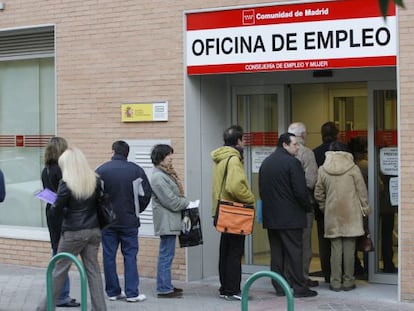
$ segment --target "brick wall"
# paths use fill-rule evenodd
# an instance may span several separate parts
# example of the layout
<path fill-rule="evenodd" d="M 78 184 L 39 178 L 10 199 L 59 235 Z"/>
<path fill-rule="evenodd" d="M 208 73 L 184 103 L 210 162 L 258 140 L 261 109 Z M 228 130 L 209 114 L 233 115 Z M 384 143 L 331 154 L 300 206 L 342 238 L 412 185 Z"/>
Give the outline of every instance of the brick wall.
<path fill-rule="evenodd" d="M 6 264 L 20 265 L 44 268 L 47 267 L 51 254 L 50 243 L 43 241 L 20 240 L 4 238 L 0 238 L 0 262 Z M 138 268 L 140 276 L 152 278 L 156 277 L 157 262 L 159 238 L 139 238 Z M 185 281 L 186 277 L 185 262 L 185 250 L 177 248 L 172 268 L 172 279 Z M 124 274 L 123 258 L 119 249 L 117 257 L 117 268 L 118 274 Z M 102 252 L 100 248 L 98 255 L 98 260 L 101 266 L 101 271 L 103 271 L 102 262 Z M 71 269 L 76 270 L 74 266 Z"/>
<path fill-rule="evenodd" d="M 414 77 L 413 73 L 414 65 L 414 44 L 413 40 L 414 26 L 414 3 L 410 2 L 406 2 L 407 9 L 399 11 L 399 15 L 400 25 L 399 30 L 400 41 L 399 50 L 400 73 L 399 77 L 400 93 L 400 126 L 399 130 L 400 138 L 399 145 L 401 148 L 400 174 L 401 178 L 401 200 L 399 208 L 400 224 L 399 239 L 400 258 L 399 269 L 404 272 L 400 274 L 401 278 L 401 299 L 414 301 L 414 225 L 414 183 L 413 179 L 414 171 L 414 142 L 413 138 L 414 134 Z"/>

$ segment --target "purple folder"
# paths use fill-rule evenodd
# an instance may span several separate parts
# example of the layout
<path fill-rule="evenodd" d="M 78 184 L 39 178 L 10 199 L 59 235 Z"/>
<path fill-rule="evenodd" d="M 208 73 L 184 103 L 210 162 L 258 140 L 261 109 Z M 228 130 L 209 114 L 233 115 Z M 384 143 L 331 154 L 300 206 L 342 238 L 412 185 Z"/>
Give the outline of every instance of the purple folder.
<path fill-rule="evenodd" d="M 37 191 L 35 194 L 36 197 L 43 201 L 47 203 L 54 204 L 55 201 L 57 196 L 56 193 L 46 188 L 47 189 Z"/>

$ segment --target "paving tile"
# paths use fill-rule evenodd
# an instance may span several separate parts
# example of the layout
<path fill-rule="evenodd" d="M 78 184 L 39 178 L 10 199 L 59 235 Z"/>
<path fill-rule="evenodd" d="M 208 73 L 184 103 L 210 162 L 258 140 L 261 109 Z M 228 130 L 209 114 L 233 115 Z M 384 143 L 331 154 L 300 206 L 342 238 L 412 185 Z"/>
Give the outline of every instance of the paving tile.
<path fill-rule="evenodd" d="M 140 291 L 148 296 L 145 302 L 131 303 L 124 301 L 107 302 L 107 310 L 126 311 L 132 310 L 149 311 L 232 311 L 241 310 L 241 303 L 237 301 L 227 301 L 218 297 L 219 282 L 216 276 L 199 282 L 174 282 L 176 286 L 184 289 L 184 297 L 179 299 L 160 299 L 156 297 L 155 280 L 148 278 L 140 278 Z M 331 292 L 327 285 L 319 278 L 321 285 L 315 288 L 319 293 L 318 297 L 294 299 L 294 311 L 414 311 L 414 303 L 397 303 L 397 286 L 375 284 L 371 284 L 358 280 L 357 289 L 349 292 Z M 0 311 L 33 311 L 40 300 L 46 292 L 46 269 L 35 268 L 0 264 Z M 250 311 L 278 311 L 287 310 L 287 298 L 275 296 L 269 279 L 258 279 L 258 280 L 250 287 L 248 309 Z M 78 271 L 70 271 L 71 283 L 71 296 L 80 299 L 80 284 Z M 247 279 L 248 275 L 243 275 L 243 281 Z M 56 308 L 60 311 L 66 310 L 63 308 Z M 70 308 L 75 311 L 81 308 Z"/>

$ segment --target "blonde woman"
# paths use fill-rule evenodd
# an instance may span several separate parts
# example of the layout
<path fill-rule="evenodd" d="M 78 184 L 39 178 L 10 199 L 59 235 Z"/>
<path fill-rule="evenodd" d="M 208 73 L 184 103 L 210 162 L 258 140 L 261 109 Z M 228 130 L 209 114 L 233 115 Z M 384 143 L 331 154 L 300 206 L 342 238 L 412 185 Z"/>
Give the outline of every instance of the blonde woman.
<path fill-rule="evenodd" d="M 100 182 L 95 173 L 89 166 L 84 154 L 78 149 L 74 148 L 68 148 L 59 158 L 58 164 L 62 171 L 62 179 L 59 184 L 57 191 L 57 198 L 52 208 L 54 213 L 63 215 L 62 232 L 58 248 L 58 253 L 67 252 L 76 256 L 80 255 L 86 271 L 91 300 L 92 310 L 97 311 L 106 311 L 106 307 L 101 275 L 98 264 L 97 255 L 101 237 L 97 215 L 97 202 L 100 191 Z M 66 260 L 57 261 L 53 274 L 53 299 L 55 301 L 63 286 L 69 270 L 71 266 L 71 262 Z M 46 311 L 47 305 L 46 296 L 40 304 L 36 310 Z"/>

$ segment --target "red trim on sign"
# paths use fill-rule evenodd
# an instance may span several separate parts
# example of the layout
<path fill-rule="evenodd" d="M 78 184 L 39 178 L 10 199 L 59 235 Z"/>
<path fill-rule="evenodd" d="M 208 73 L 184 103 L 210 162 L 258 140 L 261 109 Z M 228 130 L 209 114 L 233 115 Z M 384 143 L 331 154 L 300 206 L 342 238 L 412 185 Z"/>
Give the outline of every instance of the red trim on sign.
<path fill-rule="evenodd" d="M 0 147 L 15 147 L 15 135 L 0 135 Z"/>
<path fill-rule="evenodd" d="M 375 131 L 375 146 L 382 147 L 397 147 L 398 145 L 398 131 L 396 130 L 386 130 L 382 131 Z"/>
<path fill-rule="evenodd" d="M 244 133 L 244 144 L 247 146 L 269 146 L 276 147 L 278 140 L 278 132 L 252 132 L 248 133 Z"/>
<path fill-rule="evenodd" d="M 44 147 L 48 144 L 49 140 L 54 136 L 52 135 L 25 135 L 25 139 L 24 143 L 25 147 Z"/>
<path fill-rule="evenodd" d="M 368 67 L 391 66 L 396 66 L 396 56 L 381 56 L 377 57 L 347 58 L 312 60 L 301 60 L 265 62 L 230 64 L 207 65 L 195 66 L 187 66 L 187 73 L 190 75 L 228 73 L 239 73 L 260 72 L 281 71 L 304 70 L 317 70 L 324 69 Z"/>
<path fill-rule="evenodd" d="M 329 20 L 348 19 L 375 17 L 381 17 L 380 7 L 377 0 L 344 0 L 340 1 L 334 1 L 285 5 L 281 5 L 258 7 L 248 7 L 241 9 L 215 11 L 209 12 L 189 13 L 186 15 L 187 23 L 187 31 L 247 26 L 264 25 L 306 22 Z M 395 16 L 396 11 L 394 2 L 390 0 L 387 16 Z M 306 14 L 307 10 L 312 10 L 315 14 Z"/>
<path fill-rule="evenodd" d="M 46 147 L 49 141 L 55 135 L 0 135 L 0 147 Z"/>
<path fill-rule="evenodd" d="M 374 135 L 375 139 L 374 143 L 376 147 L 398 147 L 398 130 L 384 130 L 382 131 L 375 131 Z M 368 134 L 366 130 L 361 130 L 357 131 L 340 131 L 339 136 L 339 140 L 344 143 L 348 143 L 352 138 L 357 137 L 362 137 L 367 138 Z"/>

